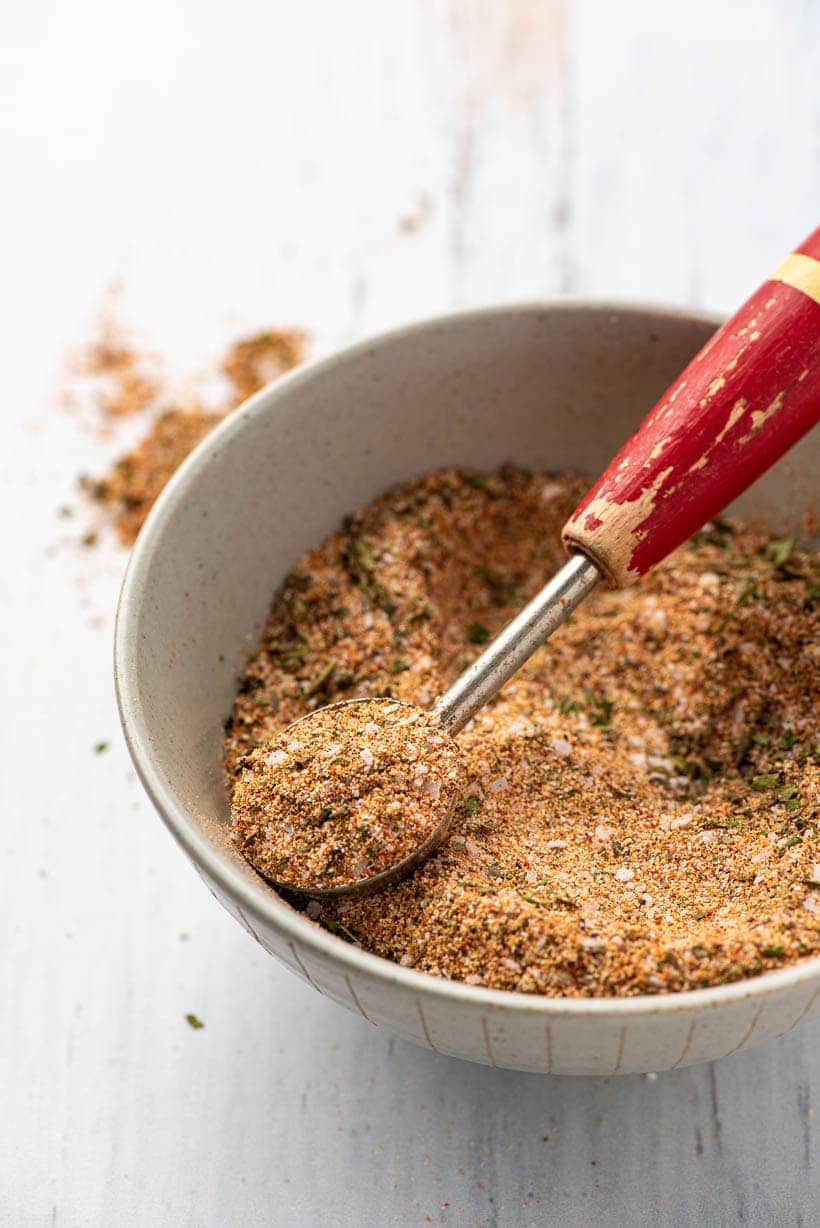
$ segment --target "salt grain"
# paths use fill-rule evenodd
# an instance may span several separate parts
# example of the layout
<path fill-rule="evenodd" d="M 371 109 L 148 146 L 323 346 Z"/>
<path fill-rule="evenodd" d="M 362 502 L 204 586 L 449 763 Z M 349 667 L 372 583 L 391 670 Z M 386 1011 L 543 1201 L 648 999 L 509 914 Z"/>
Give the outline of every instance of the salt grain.
<path fill-rule="evenodd" d="M 669 821 L 669 830 L 682 830 L 690 827 L 694 821 L 694 816 L 688 813 L 674 817 Z"/>

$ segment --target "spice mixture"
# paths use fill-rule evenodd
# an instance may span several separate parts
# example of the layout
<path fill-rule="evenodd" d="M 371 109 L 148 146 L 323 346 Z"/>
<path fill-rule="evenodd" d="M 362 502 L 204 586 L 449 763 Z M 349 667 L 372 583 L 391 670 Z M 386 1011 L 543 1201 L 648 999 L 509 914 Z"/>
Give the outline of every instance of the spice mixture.
<path fill-rule="evenodd" d="M 83 478 L 80 485 L 111 519 L 124 546 L 132 544 L 155 500 L 184 459 L 221 419 L 248 397 L 301 362 L 304 356 L 305 336 L 297 331 L 269 330 L 237 341 L 224 354 L 219 368 L 225 385 L 215 405 L 194 393 L 174 398 L 162 387 L 154 361 L 127 341 L 115 317 L 108 312 L 101 319 L 99 337 L 73 357 L 71 367 L 75 375 L 92 376 L 98 381 L 94 403 L 104 423 L 149 411 L 151 420 L 142 439 L 113 465 L 105 478 Z"/>
<path fill-rule="evenodd" d="M 125 339 L 115 317 L 105 313 L 100 322 L 99 337 L 70 357 L 69 368 L 74 375 L 99 379 L 97 403 L 103 418 L 121 418 L 147 410 L 159 392 L 159 378 L 152 356 L 142 354 Z"/>
<path fill-rule="evenodd" d="M 787 540 L 773 541 L 722 521 L 708 526 L 638 587 L 619 593 L 600 588 L 458 736 L 467 782 L 449 841 L 409 878 L 370 897 L 308 904 L 307 915 L 372 952 L 431 974 L 496 988 L 565 996 L 604 996 L 680 990 L 734 981 L 820 952 L 820 847 L 818 817 L 816 618 L 817 578 L 812 559 Z M 489 475 L 444 471 L 410 482 L 374 502 L 299 562 L 277 597 L 259 648 L 247 666 L 225 735 L 228 777 L 241 781 L 248 757 L 306 711 L 341 698 L 388 696 L 427 707 L 562 562 L 558 531 L 583 492 L 579 481 L 505 470 Z"/>
<path fill-rule="evenodd" d="M 194 448 L 221 419 L 223 415 L 207 412 L 197 407 L 189 409 L 167 409 L 153 422 L 146 434 L 134 448 L 115 462 L 106 477 L 99 479 L 83 479 L 83 487 L 93 500 L 101 505 L 111 518 L 123 545 L 132 545 L 152 506 L 173 474 Z"/>
<path fill-rule="evenodd" d="M 245 857 L 265 876 L 288 887 L 325 889 L 361 882 L 395 867 L 433 837 L 455 804 L 463 780 L 456 746 L 424 712 L 389 699 L 336 704 L 312 713 L 265 746 L 244 757 L 232 801 L 232 836 Z"/>

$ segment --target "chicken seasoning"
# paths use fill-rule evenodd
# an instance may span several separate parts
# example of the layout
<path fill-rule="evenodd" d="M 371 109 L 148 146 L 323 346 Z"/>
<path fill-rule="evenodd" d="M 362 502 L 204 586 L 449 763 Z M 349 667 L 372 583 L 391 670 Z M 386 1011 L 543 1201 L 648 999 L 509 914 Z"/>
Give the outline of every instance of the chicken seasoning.
<path fill-rule="evenodd" d="M 310 903 L 307 915 L 378 955 L 440 977 L 506 990 L 579 997 L 674 991 L 732 982 L 820 951 L 820 857 L 816 731 L 816 560 L 787 540 L 773 541 L 722 520 L 708 526 L 635 588 L 619 592 L 598 589 L 458 736 L 466 782 L 450 838 L 413 876 L 370 897 Z M 387 696 L 426 707 L 561 565 L 560 529 L 584 489 L 577 479 L 528 474 L 508 468 L 489 476 L 448 470 L 411 481 L 374 502 L 299 561 L 277 597 L 259 647 L 243 674 L 224 743 L 229 780 L 242 780 L 257 747 L 268 747 L 287 724 L 321 704 L 347 698 Z"/>
<path fill-rule="evenodd" d="M 109 287 L 97 322 L 96 336 L 85 345 L 70 353 L 66 360 L 66 373 L 72 379 L 62 390 L 62 399 L 66 408 L 77 409 L 79 387 L 90 381 L 92 399 L 102 424 L 140 414 L 149 409 L 161 389 L 160 364 L 157 356 L 135 341 L 121 322 L 118 312 L 118 304 L 121 288 L 115 283 Z"/>
<path fill-rule="evenodd" d="M 180 400 L 169 396 L 143 355 L 125 342 L 114 319 L 106 314 L 101 323 L 100 337 L 77 355 L 71 364 L 75 373 L 96 376 L 100 381 L 94 402 L 104 423 L 153 408 L 157 409 L 143 437 L 100 478 L 82 477 L 81 489 L 100 506 L 113 523 L 122 544 L 131 546 L 159 494 L 188 454 L 230 412 L 251 395 L 300 363 L 304 358 L 305 335 L 294 330 L 268 330 L 237 341 L 224 354 L 220 366 L 225 388 L 215 407 L 193 393 Z"/>
<path fill-rule="evenodd" d="M 232 801 L 232 836 L 245 857 L 265 876 L 288 887 L 323 890 L 360 882 L 393 869 L 433 837 L 454 806 L 462 783 L 459 753 L 431 716 L 394 701 L 367 700 L 333 705 L 292 726 L 269 745 L 244 757 Z"/>

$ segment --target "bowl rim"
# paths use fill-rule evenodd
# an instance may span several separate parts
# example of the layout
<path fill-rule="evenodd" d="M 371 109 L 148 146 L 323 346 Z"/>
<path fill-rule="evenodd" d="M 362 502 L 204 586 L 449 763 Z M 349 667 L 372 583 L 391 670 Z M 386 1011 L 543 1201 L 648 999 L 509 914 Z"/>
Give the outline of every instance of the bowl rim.
<path fill-rule="evenodd" d="M 566 998 L 473 986 L 402 966 L 347 942 L 291 907 L 261 878 L 249 878 L 201 832 L 156 768 L 150 752 L 150 736 L 139 699 L 135 646 L 137 620 L 146 578 L 164 530 L 184 498 L 189 485 L 207 465 L 214 446 L 224 445 L 256 416 L 273 412 L 295 387 L 386 344 L 400 342 L 417 334 L 483 317 L 562 313 L 637 315 L 647 314 L 717 327 L 724 321 L 720 315 L 658 302 L 638 300 L 587 299 L 576 295 L 487 305 L 437 314 L 388 329 L 305 363 L 248 398 L 211 431 L 173 474 L 145 521 L 129 557 L 119 594 L 114 633 L 114 682 L 120 722 L 137 775 L 160 817 L 197 867 L 231 899 L 242 912 L 282 933 L 292 943 L 298 942 L 350 972 L 357 972 L 396 988 L 471 1007 L 528 1015 L 603 1018 L 677 1014 L 719 1007 L 777 993 L 820 979 L 820 956 L 722 986 L 625 997 Z"/>

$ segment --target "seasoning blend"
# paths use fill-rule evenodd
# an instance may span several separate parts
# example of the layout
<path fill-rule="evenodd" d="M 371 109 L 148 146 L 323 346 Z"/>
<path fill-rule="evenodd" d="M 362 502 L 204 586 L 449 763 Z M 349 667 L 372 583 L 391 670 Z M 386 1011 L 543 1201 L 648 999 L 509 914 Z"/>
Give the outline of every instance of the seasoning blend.
<path fill-rule="evenodd" d="M 634 586 L 773 464 L 820 418 L 820 229 L 787 258 L 686 367 L 574 510 L 561 533 L 573 557 L 516 614 L 446 689 L 424 676 L 450 663 L 440 649 L 454 636 L 452 613 L 467 594 L 471 608 L 459 611 L 468 642 L 479 646 L 493 637 L 475 599 L 476 575 L 506 607 L 529 582 L 551 534 L 546 504 L 556 506 L 567 485 L 508 472 L 494 479 L 445 472 L 377 502 L 375 531 L 328 544 L 285 589 L 282 639 L 276 613 L 244 683 L 266 715 L 249 721 L 241 702 L 228 726 L 227 763 L 237 773 L 232 806 L 234 836 L 250 861 L 279 884 L 354 892 L 378 875 L 418 867 L 411 881 L 388 888 L 376 903 L 354 899 L 333 904 L 348 933 L 393 960 L 476 983 L 548 993 L 633 993 L 734 979 L 815 950 L 818 929 L 816 835 L 817 772 L 809 756 L 747 775 L 753 747 L 769 748 L 778 718 L 778 750 L 792 751 L 806 720 L 804 677 L 792 709 L 785 709 L 786 679 L 810 638 L 807 611 L 817 593 L 767 592 L 748 635 L 737 648 L 740 665 L 696 643 L 700 622 L 677 642 L 669 625 L 685 622 L 676 602 L 708 603 L 676 561 L 663 574 L 674 584 L 668 609 L 657 578 L 603 613 L 612 620 L 602 637 L 588 627 L 579 653 L 592 678 L 558 705 L 560 714 L 585 713 L 575 739 L 549 721 L 552 647 L 546 640 L 605 576 L 614 587 Z M 755 716 L 728 762 L 705 749 L 716 738 L 707 697 L 731 695 L 730 729 L 742 726 L 760 659 L 786 630 L 799 631 L 785 643 Z M 411 684 L 382 683 L 380 649 L 387 640 L 396 679 L 411 675 L 422 708 L 438 693 L 431 717 L 359 703 L 313 712 L 334 687 L 407 700 Z M 616 620 L 623 611 L 651 629 L 649 644 L 673 643 L 663 704 L 649 703 L 659 664 L 629 650 L 630 627 L 621 628 L 622 652 L 616 654 Z M 419 864 L 447 832 L 433 811 L 444 789 L 448 818 L 458 784 L 458 752 L 448 736 L 460 732 L 471 789 L 463 805 L 464 828 L 428 864 Z M 740 538 L 743 586 L 713 632 L 718 640 L 765 584 L 750 557 L 762 552 L 748 535 Z M 537 532 L 518 567 L 504 549 L 526 539 L 532 482 L 539 483 Z M 323 663 L 306 687 L 287 684 L 310 657 L 312 627 L 323 647 Z M 781 573 L 792 559 L 793 542 L 767 545 L 765 554 Z M 271 743 L 287 713 L 289 698 L 308 714 Z M 498 499 L 495 509 L 474 505 L 469 488 Z M 616 706 L 624 708 L 621 737 L 613 736 Z M 627 664 L 619 697 L 612 681 Z M 412 856 L 411 830 L 424 841 Z M 715 567 L 705 588 L 722 582 Z M 768 862 L 779 853 L 775 883 Z M 578 665 L 564 661 L 568 680 Z"/>
<path fill-rule="evenodd" d="M 160 493 L 185 458 L 224 417 L 248 397 L 304 360 L 305 335 L 293 330 L 267 330 L 235 342 L 222 357 L 220 368 L 224 387 L 214 406 L 194 392 L 172 398 L 159 380 L 154 361 L 123 338 L 113 318 L 102 319 L 99 339 L 80 352 L 73 364 L 75 374 L 93 377 L 99 381 L 94 400 L 102 422 L 107 425 L 131 415 L 148 421 L 145 432 L 135 445 L 112 464 L 108 473 L 102 478 L 83 477 L 81 487 L 110 519 L 123 545 L 131 545 Z"/>
<path fill-rule="evenodd" d="M 466 779 L 449 838 L 411 877 L 368 898 L 313 901 L 307 915 L 372 952 L 427 973 L 495 988 L 571 996 L 606 996 L 679 990 L 733 981 L 820 951 L 820 784 L 815 747 L 818 694 L 816 651 L 817 562 L 789 540 L 771 540 L 717 520 L 633 588 L 597 591 L 457 737 Z M 406 483 L 353 516 L 345 529 L 305 555 L 286 581 L 243 678 L 224 740 L 229 777 L 235 790 L 253 756 L 302 714 L 343 698 L 384 696 L 426 707 L 453 682 L 563 559 L 559 530 L 584 491 L 576 478 L 528 474 L 509 468 L 487 475 L 448 470 Z"/>
<path fill-rule="evenodd" d="M 348 887 L 377 889 L 403 875 L 446 836 L 463 782 L 457 747 L 443 735 L 434 719 L 392 699 L 368 699 L 330 705 L 292 725 L 271 743 L 244 756 L 232 803 L 232 835 L 243 854 L 266 878 L 283 887 L 317 896 L 344 892 Z"/>

